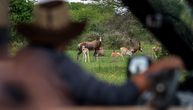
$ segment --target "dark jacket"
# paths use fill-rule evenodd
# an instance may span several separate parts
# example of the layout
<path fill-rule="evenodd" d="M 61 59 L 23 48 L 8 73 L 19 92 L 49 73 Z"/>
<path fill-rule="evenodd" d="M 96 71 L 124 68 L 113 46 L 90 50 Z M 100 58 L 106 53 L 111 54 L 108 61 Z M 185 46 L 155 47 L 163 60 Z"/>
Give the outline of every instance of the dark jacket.
<path fill-rule="evenodd" d="M 63 82 L 67 83 L 67 84 L 70 89 L 70 91 L 74 98 L 76 103 L 82 105 L 130 105 L 135 103 L 139 95 L 139 91 L 137 87 L 130 81 L 129 80 L 124 84 L 120 86 L 117 86 L 109 84 L 99 80 L 94 77 L 91 76 L 77 64 L 73 62 L 70 58 L 65 55 L 61 55 L 54 53 L 49 53 L 52 54 L 55 58 L 55 65 L 57 69 L 57 73 Z"/>

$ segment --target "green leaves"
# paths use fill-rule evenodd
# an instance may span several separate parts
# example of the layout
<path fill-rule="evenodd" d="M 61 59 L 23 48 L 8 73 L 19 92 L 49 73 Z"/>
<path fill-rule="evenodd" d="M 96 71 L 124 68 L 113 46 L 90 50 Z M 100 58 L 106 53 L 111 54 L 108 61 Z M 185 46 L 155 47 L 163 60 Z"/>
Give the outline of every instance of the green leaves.
<path fill-rule="evenodd" d="M 104 22 L 108 19 L 113 16 L 114 12 L 115 11 L 111 8 L 107 6 L 104 6 L 100 4 L 89 4 L 75 3 L 71 3 L 69 4 L 70 12 L 70 13 L 72 17 L 75 21 L 80 21 L 85 20 L 85 19 L 89 21 L 89 24 L 90 26 L 93 25 Z"/>
<path fill-rule="evenodd" d="M 11 29 L 12 33 L 11 34 L 10 41 L 13 42 L 24 42 L 24 38 L 21 38 L 20 35 L 17 34 L 15 28 L 16 24 L 21 23 L 26 23 L 31 22 L 32 18 L 32 12 L 34 4 L 34 1 L 28 0 L 30 1 L 26 0 L 28 1 L 24 0 L 10 0 L 10 6 L 9 4 L 10 13 Z"/>
<path fill-rule="evenodd" d="M 32 18 L 32 12 L 34 4 L 34 3 L 33 1 L 19 0 L 10 0 L 10 7 L 9 5 L 10 9 L 11 21 L 13 24 L 24 22 L 30 22 Z"/>

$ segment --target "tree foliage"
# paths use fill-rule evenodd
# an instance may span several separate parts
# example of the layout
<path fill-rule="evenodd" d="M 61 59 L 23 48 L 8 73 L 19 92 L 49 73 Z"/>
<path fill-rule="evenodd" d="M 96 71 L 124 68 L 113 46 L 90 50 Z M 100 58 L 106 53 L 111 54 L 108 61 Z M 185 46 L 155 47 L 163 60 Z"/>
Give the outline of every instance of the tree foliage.
<path fill-rule="evenodd" d="M 70 3 L 69 5 L 71 12 L 70 11 L 72 18 L 76 21 L 82 21 L 86 20 L 88 21 L 87 32 L 92 32 L 90 31 L 99 32 L 103 30 L 101 28 L 100 25 L 101 24 L 109 20 L 114 14 L 114 10 L 110 7 L 101 5 L 102 4 L 90 4 L 74 3 Z"/>
<path fill-rule="evenodd" d="M 10 4 L 9 7 L 10 11 L 10 15 L 11 31 L 12 31 L 10 39 L 11 42 L 24 42 L 24 39 L 17 34 L 15 28 L 16 24 L 21 23 L 27 23 L 31 22 L 32 18 L 32 12 L 34 4 L 34 1 L 30 0 L 10 0 Z"/>
<path fill-rule="evenodd" d="M 115 49 L 120 47 L 121 46 L 125 45 L 129 45 L 129 42 L 128 42 L 130 38 L 135 38 L 141 41 L 154 41 L 151 34 L 145 29 L 143 27 L 128 9 L 122 13 L 118 13 L 124 9 L 125 7 L 121 4 L 120 0 L 92 0 L 90 0 L 95 2 L 93 3 L 86 4 L 80 3 L 69 3 L 68 5 L 70 10 L 70 14 L 72 18 L 73 21 L 83 21 L 87 20 L 87 27 L 86 29 L 80 38 L 80 39 L 75 40 L 72 46 L 71 45 L 72 49 L 76 49 L 77 44 L 82 41 L 90 41 L 96 39 L 92 36 L 96 35 L 99 35 L 103 37 L 104 46 L 108 48 L 112 48 Z M 32 18 L 32 12 L 34 4 L 34 1 L 18 0 L 10 0 L 10 16 L 12 28 L 11 41 L 23 42 L 25 40 L 20 37 L 16 33 L 14 28 L 17 23 L 24 22 L 31 22 Z M 184 1 L 185 0 L 149 0 L 158 11 L 161 11 L 178 17 L 191 26 L 192 22 L 192 20 L 190 14 L 191 10 L 189 9 Z M 117 13 L 116 9 L 120 9 Z"/>
<path fill-rule="evenodd" d="M 139 39 L 144 40 L 143 38 L 147 37 L 147 39 L 151 36 L 142 26 L 132 14 L 129 10 L 123 14 L 118 13 L 115 11 L 116 7 L 117 7 L 121 6 L 120 2 L 113 2 L 106 0 L 108 1 L 97 2 L 90 4 L 73 3 L 69 4 L 69 7 L 71 11 L 72 18 L 76 21 L 81 21 L 86 19 L 88 20 L 88 24 L 87 29 L 83 35 L 82 39 L 80 39 L 73 42 L 74 46 L 71 47 L 73 47 L 82 41 L 94 40 L 96 38 L 92 38 L 89 36 L 98 35 L 102 36 L 103 40 L 103 44 L 106 48 L 115 49 L 119 48 L 122 46 L 128 46 L 130 42 L 130 38 L 135 38 Z M 110 5 L 109 1 L 110 2 L 112 3 Z"/>
<path fill-rule="evenodd" d="M 73 21 L 82 21 L 87 20 L 87 25 L 86 29 L 84 33 L 80 39 L 73 41 L 75 42 L 71 43 L 75 45 L 70 46 L 76 48 L 77 44 L 82 41 L 90 41 L 95 39 L 95 36 L 103 35 L 106 31 L 106 28 L 102 25 L 114 16 L 114 11 L 112 7 L 101 5 L 103 4 L 90 4 L 74 3 L 70 3 L 69 6 L 70 12 L 71 18 L 72 16 Z"/>
<path fill-rule="evenodd" d="M 68 5 L 70 10 L 70 14 L 72 18 L 73 21 L 83 21 L 87 20 L 87 27 L 82 36 L 84 36 L 79 39 L 74 41 L 74 45 L 70 46 L 74 49 L 75 49 L 77 44 L 81 41 L 83 41 L 94 40 L 96 35 L 98 36 L 102 36 L 105 43 L 104 47 L 111 48 L 119 48 L 122 44 L 127 42 L 129 37 L 133 37 L 142 38 L 145 36 L 149 36 L 149 34 L 147 34 L 146 30 L 144 30 L 140 24 L 130 12 L 128 12 L 124 14 L 117 14 L 115 10 L 116 7 L 120 7 L 122 6 L 120 2 L 118 1 L 113 1 L 103 0 L 102 2 L 97 1 L 96 3 L 85 4 L 81 3 L 69 3 Z M 11 37 L 11 41 L 14 42 L 24 42 L 25 40 L 16 33 L 15 28 L 15 24 L 23 22 L 27 23 L 31 22 L 32 18 L 32 12 L 34 4 L 34 1 L 18 0 L 10 0 L 10 2 L 11 28 L 12 32 Z"/>

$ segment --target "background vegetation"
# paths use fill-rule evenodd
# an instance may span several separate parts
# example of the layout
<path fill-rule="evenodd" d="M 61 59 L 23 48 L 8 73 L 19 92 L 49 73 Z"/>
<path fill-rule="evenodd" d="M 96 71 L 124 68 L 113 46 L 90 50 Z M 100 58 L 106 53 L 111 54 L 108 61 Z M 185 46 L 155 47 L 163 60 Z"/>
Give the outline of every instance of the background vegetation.
<path fill-rule="evenodd" d="M 102 36 L 104 44 L 103 46 L 106 48 L 116 48 L 114 49 L 120 48 L 120 45 L 124 43 L 128 43 L 129 39 L 132 38 L 136 38 L 140 40 L 147 41 L 152 41 L 152 37 L 151 36 L 142 26 L 136 19 L 132 14 L 130 11 L 122 13 L 120 12 L 122 11 L 116 11 L 116 6 L 121 6 L 121 4 L 115 2 L 105 1 L 103 2 L 98 2 L 90 4 L 76 3 L 69 3 L 68 5 L 70 10 L 70 14 L 74 22 L 75 21 L 81 21 L 86 20 L 88 21 L 87 28 L 79 39 L 75 40 L 69 48 L 70 49 L 75 49 L 77 48 L 77 44 L 82 41 L 87 41 L 94 40 L 96 35 L 97 36 Z M 28 23 L 32 21 L 32 10 L 34 6 L 34 1 L 18 0 L 10 0 L 10 9 L 12 33 L 10 39 L 11 43 L 18 44 L 19 46 L 24 44 L 26 43 L 25 39 L 16 33 L 15 28 L 16 24 L 19 23 L 23 22 Z"/>
<path fill-rule="evenodd" d="M 75 21 L 80 21 L 87 20 L 88 22 L 87 27 L 81 37 L 73 42 L 69 49 L 76 49 L 79 42 L 83 41 L 87 41 L 94 40 L 96 35 L 102 36 L 105 48 L 112 49 L 118 49 L 122 45 L 129 45 L 129 38 L 135 38 L 142 41 L 149 43 L 153 43 L 155 40 L 149 32 L 145 29 L 143 27 L 132 14 L 129 10 L 124 8 L 119 0 L 92 0 L 96 2 L 87 4 L 79 3 L 70 3 L 68 4 L 70 11 L 71 18 Z M 10 0 L 10 15 L 12 31 L 10 40 L 12 44 L 14 41 L 14 45 L 22 45 L 26 44 L 25 39 L 16 33 L 15 28 L 16 24 L 23 22 L 28 23 L 32 21 L 32 11 L 36 0 Z M 192 11 L 189 7 L 184 0 L 149 0 L 157 10 L 176 17 L 182 19 L 189 26 L 193 27 L 192 22 Z"/>

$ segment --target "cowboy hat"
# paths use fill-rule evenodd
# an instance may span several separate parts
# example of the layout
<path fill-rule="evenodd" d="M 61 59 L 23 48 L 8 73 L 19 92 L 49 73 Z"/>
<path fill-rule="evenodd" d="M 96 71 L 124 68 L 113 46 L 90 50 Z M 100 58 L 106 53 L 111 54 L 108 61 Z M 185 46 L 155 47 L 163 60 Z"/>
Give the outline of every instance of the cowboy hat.
<path fill-rule="evenodd" d="M 29 43 L 34 44 L 43 44 L 56 45 L 66 43 L 80 35 L 84 28 L 86 24 L 86 22 L 71 22 L 68 14 L 68 10 L 65 4 L 66 4 L 66 2 L 58 0 L 54 0 L 56 1 L 51 1 L 35 5 L 33 13 L 34 15 L 34 19 L 32 23 L 27 23 L 29 24 L 24 23 L 18 24 L 17 27 L 17 31 L 23 35 L 28 39 Z"/>

